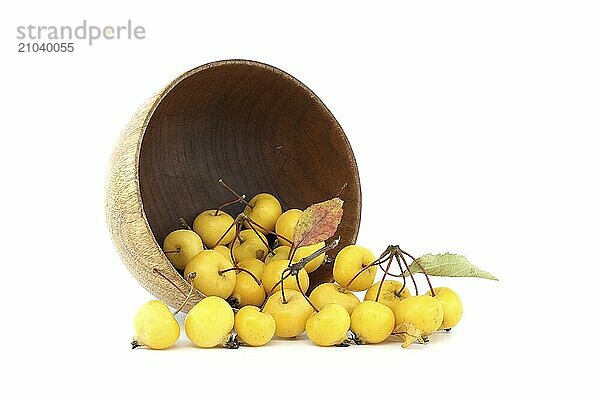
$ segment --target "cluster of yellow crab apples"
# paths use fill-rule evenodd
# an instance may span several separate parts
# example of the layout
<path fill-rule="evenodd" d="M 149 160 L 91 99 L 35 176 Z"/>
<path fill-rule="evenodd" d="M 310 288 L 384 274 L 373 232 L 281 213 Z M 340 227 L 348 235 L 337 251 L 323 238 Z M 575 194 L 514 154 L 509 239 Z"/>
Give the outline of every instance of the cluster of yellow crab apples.
<path fill-rule="evenodd" d="M 249 202 L 229 188 L 238 197 L 218 208 L 201 212 L 189 227 L 171 232 L 164 240 L 163 249 L 169 260 L 204 297 L 187 312 L 184 324 L 185 333 L 194 345 L 203 348 L 218 347 L 263 346 L 274 337 L 291 338 L 304 334 L 315 344 L 321 346 L 346 346 L 353 342 L 359 344 L 381 343 L 391 337 L 399 337 L 405 347 L 414 342 L 424 342 L 434 331 L 451 329 L 461 320 L 463 304 L 455 292 L 445 287 L 432 288 L 426 294 L 410 293 L 408 286 L 409 279 L 401 265 L 407 254 L 397 246 L 391 246 L 378 258 L 369 249 L 356 245 L 349 245 L 340 250 L 333 261 L 333 282 L 320 284 L 307 296 L 310 281 L 309 274 L 328 261 L 326 252 L 337 245 L 337 239 L 328 244 L 324 241 L 306 246 L 294 244 L 294 230 L 304 211 L 292 208 L 284 212 L 277 198 L 267 193 L 257 194 Z M 184 305 L 173 313 L 162 301 L 154 300 L 142 305 L 135 318 L 133 347 L 145 346 L 154 349 L 166 349 L 179 339 L 180 327 L 174 316 Z M 238 202 L 246 203 L 244 211 L 234 219 L 222 207 Z M 401 274 L 394 275 L 397 280 L 385 280 L 391 275 L 390 266 L 394 260 L 400 265 Z M 373 283 L 379 267 L 385 272 L 382 281 Z M 366 291 L 362 302 L 354 293 Z"/>

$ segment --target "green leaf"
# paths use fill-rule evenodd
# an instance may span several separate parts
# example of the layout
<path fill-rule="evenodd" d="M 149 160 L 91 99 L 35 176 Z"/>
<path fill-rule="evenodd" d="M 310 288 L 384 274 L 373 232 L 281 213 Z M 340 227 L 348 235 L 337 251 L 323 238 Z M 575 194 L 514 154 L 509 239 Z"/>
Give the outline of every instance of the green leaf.
<path fill-rule="evenodd" d="M 417 258 L 417 262 L 413 262 L 410 266 L 410 270 L 414 273 L 420 273 L 424 269 L 427 274 L 433 276 L 458 277 L 472 277 L 483 278 L 493 280 L 499 280 L 489 273 L 476 267 L 472 264 L 463 256 L 449 253 L 435 255 L 429 254 Z M 405 271 L 405 275 L 408 276 L 408 271 Z"/>

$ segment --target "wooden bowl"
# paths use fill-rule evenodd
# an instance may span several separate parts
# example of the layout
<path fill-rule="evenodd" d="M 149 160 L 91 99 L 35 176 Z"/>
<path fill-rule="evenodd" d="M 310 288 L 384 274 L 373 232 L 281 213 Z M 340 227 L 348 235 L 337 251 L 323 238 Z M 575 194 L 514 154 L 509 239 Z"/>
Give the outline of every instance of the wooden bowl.
<path fill-rule="evenodd" d="M 348 185 L 341 196 L 345 202 L 343 219 L 337 231 L 342 240 L 336 250 L 355 242 L 360 223 L 361 195 L 357 166 L 349 143 L 342 129 L 330 111 L 314 93 L 294 77 L 274 67 L 258 62 L 243 60 L 227 60 L 206 64 L 184 73 L 151 98 L 135 113 L 123 132 L 112 156 L 108 177 L 106 196 L 107 221 L 113 241 L 124 263 L 135 278 L 152 294 L 172 307 L 180 306 L 190 289 L 189 285 L 167 259 L 161 248 L 165 235 L 179 227 L 177 218 L 184 217 L 190 224 L 199 212 L 216 206 L 233 197 L 217 182 L 220 178 L 250 198 L 261 191 L 271 193 L 279 199 L 284 209 L 301 208 L 334 197 L 344 183 Z M 331 265 L 326 264 L 310 275 L 311 287 L 331 279 Z M 188 310 L 203 297 L 195 290 L 184 311 Z M 225 209 L 233 216 L 243 209 L 239 205 Z"/>

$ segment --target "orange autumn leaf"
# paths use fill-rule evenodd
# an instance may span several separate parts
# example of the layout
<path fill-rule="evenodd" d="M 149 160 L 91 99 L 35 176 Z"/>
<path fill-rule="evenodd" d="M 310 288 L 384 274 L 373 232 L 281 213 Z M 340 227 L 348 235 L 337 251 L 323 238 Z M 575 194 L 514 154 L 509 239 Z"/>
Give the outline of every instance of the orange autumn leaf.
<path fill-rule="evenodd" d="M 332 237 L 341 221 L 343 213 L 343 201 L 337 197 L 320 203 L 314 204 L 304 210 L 295 227 L 293 241 L 296 246 L 309 246 L 326 240 Z"/>

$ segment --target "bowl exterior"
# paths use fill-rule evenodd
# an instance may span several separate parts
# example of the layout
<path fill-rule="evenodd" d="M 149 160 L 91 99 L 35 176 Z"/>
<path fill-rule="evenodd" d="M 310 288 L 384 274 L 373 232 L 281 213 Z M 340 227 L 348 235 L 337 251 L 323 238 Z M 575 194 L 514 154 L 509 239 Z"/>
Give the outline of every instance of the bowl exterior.
<path fill-rule="evenodd" d="M 169 87 L 178 81 L 175 81 L 163 91 L 155 95 L 139 108 L 123 131 L 111 157 L 106 186 L 105 208 L 108 228 L 113 242 L 123 262 L 137 281 L 154 296 L 172 307 L 177 308 L 183 303 L 191 287 L 174 268 L 163 252 L 160 244 L 155 240 L 144 212 L 139 185 L 139 150 L 147 122 L 156 106 Z M 183 310 L 185 313 L 204 296 L 195 290 Z"/>

